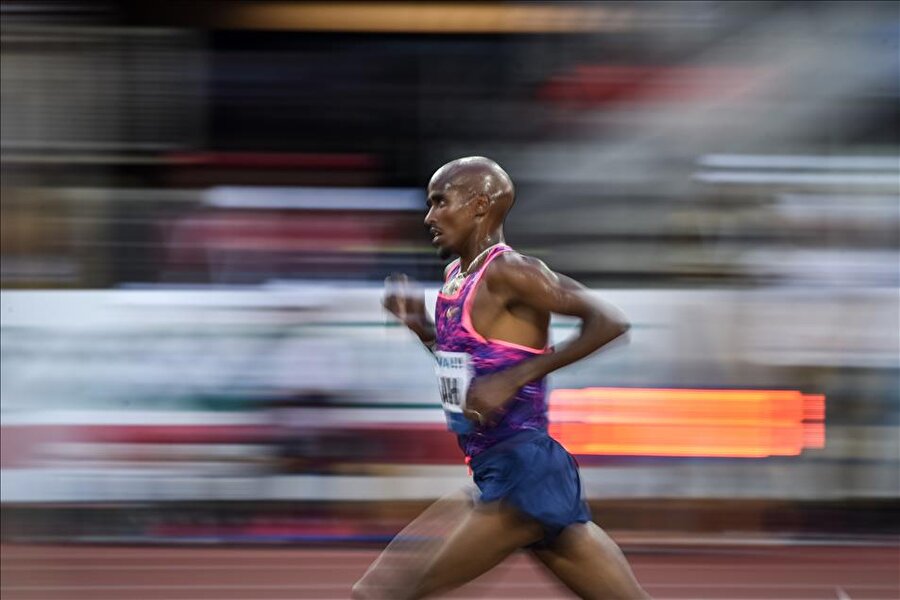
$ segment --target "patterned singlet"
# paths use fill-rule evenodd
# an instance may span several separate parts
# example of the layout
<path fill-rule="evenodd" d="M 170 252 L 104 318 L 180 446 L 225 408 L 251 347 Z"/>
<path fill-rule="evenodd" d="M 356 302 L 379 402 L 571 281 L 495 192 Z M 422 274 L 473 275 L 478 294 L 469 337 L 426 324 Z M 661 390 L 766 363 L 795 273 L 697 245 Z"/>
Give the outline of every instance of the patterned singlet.
<path fill-rule="evenodd" d="M 508 246 L 499 243 L 490 250 L 476 271 L 469 274 L 455 293 L 449 296 L 439 292 L 436 305 L 436 339 L 435 358 L 441 398 L 449 430 L 457 434 L 460 447 L 468 457 L 473 457 L 497 443 L 524 430 L 547 430 L 546 378 L 535 380 L 522 387 L 506 405 L 506 412 L 496 426 L 482 427 L 463 417 L 466 394 L 472 378 L 506 369 L 548 350 L 532 348 L 498 340 L 486 339 L 476 332 L 472 324 L 471 311 L 479 282 L 491 261 L 501 253 L 514 251 Z M 451 279 L 461 271 L 458 259 L 447 269 L 446 281 Z"/>

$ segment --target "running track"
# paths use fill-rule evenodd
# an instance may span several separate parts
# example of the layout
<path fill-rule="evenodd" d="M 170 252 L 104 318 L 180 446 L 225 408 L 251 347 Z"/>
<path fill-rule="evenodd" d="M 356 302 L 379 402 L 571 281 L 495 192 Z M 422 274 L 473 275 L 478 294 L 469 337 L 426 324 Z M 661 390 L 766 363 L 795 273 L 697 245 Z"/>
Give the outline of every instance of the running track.
<path fill-rule="evenodd" d="M 2 600 L 200 600 L 252 600 L 348 598 L 351 585 L 378 552 L 371 548 L 305 548 L 110 546 L 51 546 L 3 544 L 2 549 Z M 900 546 L 794 546 L 624 545 L 640 581 L 656 599 L 763 599 L 782 600 L 805 599 L 855 600 L 900 598 Z M 517 555 L 490 573 L 454 593 L 452 598 L 565 598 L 570 596 L 525 555 Z"/>

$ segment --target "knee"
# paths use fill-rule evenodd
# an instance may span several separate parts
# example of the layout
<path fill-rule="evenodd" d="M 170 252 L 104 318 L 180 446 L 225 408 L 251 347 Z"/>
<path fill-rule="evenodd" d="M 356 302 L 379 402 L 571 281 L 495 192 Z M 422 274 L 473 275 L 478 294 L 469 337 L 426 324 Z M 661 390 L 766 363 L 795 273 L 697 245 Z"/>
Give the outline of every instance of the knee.
<path fill-rule="evenodd" d="M 353 584 L 351 591 L 351 598 L 355 600 L 396 600 L 402 596 L 396 586 L 389 581 L 376 581 L 372 576 L 365 576 Z"/>
<path fill-rule="evenodd" d="M 418 592 L 418 579 L 411 579 L 373 578 L 369 576 L 364 576 L 353 585 L 351 591 L 351 598 L 355 600 L 405 600 L 422 597 Z"/>
<path fill-rule="evenodd" d="M 363 578 L 354 583 L 351 590 L 351 598 L 354 600 L 367 600 L 379 597 L 373 592 L 372 586 L 365 582 L 365 578 Z"/>

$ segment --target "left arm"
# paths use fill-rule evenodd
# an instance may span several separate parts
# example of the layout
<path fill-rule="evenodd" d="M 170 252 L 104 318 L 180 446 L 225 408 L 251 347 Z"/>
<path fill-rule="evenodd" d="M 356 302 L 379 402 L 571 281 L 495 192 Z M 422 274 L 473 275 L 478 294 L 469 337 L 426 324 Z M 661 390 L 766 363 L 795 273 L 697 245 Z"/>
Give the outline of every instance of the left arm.
<path fill-rule="evenodd" d="M 554 352 L 549 352 L 524 361 L 504 371 L 476 379 L 469 391 L 467 402 L 468 407 L 483 417 L 501 408 L 524 385 L 589 355 L 627 332 L 630 326 L 621 311 L 591 295 L 584 286 L 568 277 L 555 273 L 538 260 L 519 256 L 513 256 L 502 260 L 495 260 L 486 276 L 493 294 L 497 293 L 505 304 L 521 303 L 540 311 L 578 317 L 582 322 L 579 334 L 556 348 Z"/>

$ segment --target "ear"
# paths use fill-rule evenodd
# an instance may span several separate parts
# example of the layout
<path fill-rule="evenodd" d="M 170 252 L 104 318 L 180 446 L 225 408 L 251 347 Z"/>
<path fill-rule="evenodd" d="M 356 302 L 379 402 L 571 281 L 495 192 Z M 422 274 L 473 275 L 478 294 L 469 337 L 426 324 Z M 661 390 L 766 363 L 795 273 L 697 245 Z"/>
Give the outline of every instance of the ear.
<path fill-rule="evenodd" d="M 491 201 L 486 194 L 480 194 L 475 197 L 474 204 L 475 216 L 480 217 L 486 216 L 490 209 L 491 205 Z"/>

